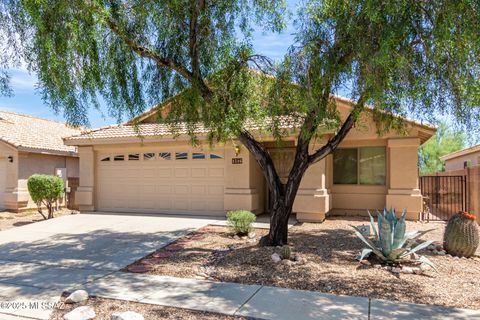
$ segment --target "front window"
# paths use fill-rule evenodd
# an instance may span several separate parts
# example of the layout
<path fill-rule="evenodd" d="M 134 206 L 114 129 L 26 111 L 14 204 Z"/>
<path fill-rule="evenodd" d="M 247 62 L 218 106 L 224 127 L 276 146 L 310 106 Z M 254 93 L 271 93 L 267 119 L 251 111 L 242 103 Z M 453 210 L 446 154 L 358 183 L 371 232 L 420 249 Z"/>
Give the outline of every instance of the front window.
<path fill-rule="evenodd" d="M 334 151 L 333 158 L 333 180 L 334 184 L 349 184 L 372 185 L 386 185 L 386 151 L 385 147 L 363 147 L 361 148 L 341 148 Z"/>

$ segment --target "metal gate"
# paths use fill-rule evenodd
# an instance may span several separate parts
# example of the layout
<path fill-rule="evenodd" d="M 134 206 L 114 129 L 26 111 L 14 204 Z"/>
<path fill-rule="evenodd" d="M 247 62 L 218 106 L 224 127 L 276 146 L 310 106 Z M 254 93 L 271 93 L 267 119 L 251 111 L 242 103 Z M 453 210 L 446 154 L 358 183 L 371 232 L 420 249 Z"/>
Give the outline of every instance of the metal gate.
<path fill-rule="evenodd" d="M 447 220 L 455 213 L 468 210 L 467 176 L 422 176 L 420 179 L 420 184 L 421 192 L 425 200 L 424 203 L 424 215 L 423 219 L 430 220 Z"/>

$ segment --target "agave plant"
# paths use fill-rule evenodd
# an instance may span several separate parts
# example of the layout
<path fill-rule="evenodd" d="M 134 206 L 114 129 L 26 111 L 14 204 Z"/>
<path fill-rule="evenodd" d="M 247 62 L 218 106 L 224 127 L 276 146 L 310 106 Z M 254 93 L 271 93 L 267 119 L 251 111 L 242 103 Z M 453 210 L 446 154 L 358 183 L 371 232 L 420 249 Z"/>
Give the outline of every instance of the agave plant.
<path fill-rule="evenodd" d="M 406 222 L 405 224 L 406 211 L 404 210 L 400 218 L 397 218 L 394 208 L 390 210 L 384 209 L 383 214 L 377 211 L 378 221 L 378 230 L 375 228 L 374 219 L 368 211 L 370 219 L 371 226 L 374 232 L 375 239 L 377 244 L 363 235 L 357 226 L 352 226 L 355 230 L 356 235 L 369 247 L 363 249 L 360 255 L 360 261 L 369 256 L 372 252 L 380 259 L 388 264 L 398 264 L 403 260 L 409 257 L 416 262 L 428 265 L 436 270 L 432 262 L 423 256 L 415 259 L 415 253 L 429 246 L 434 241 L 426 241 L 413 247 L 413 245 L 419 237 L 433 230 L 406 232 Z"/>

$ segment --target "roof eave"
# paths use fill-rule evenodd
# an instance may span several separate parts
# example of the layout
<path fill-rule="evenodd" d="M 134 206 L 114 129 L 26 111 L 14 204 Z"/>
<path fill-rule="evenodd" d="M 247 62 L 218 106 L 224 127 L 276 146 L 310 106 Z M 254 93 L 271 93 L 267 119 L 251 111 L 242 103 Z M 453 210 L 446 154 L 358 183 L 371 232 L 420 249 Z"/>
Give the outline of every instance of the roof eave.
<path fill-rule="evenodd" d="M 17 151 L 22 152 L 40 154 L 48 155 L 63 156 L 77 157 L 79 156 L 77 152 L 73 151 L 55 150 L 45 149 L 33 148 L 29 147 L 19 146 L 18 148 L 17 146 Z"/>

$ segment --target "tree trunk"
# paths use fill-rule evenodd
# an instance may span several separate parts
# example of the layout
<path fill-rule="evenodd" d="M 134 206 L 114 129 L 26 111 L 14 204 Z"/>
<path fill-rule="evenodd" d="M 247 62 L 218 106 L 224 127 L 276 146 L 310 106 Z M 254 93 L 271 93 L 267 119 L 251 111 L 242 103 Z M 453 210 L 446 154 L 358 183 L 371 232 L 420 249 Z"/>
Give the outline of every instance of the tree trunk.
<path fill-rule="evenodd" d="M 287 204 L 284 197 L 277 199 L 273 198 L 273 205 L 271 209 L 270 216 L 270 227 L 268 235 L 265 236 L 260 239 L 260 246 L 282 246 L 288 244 L 288 221 L 290 216 L 292 212 L 293 203 Z"/>

